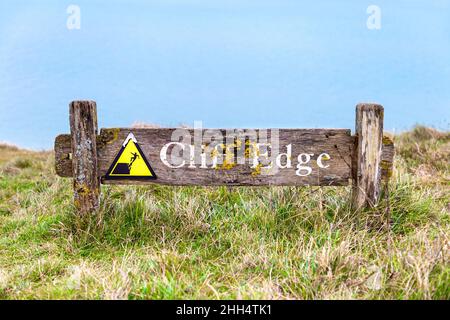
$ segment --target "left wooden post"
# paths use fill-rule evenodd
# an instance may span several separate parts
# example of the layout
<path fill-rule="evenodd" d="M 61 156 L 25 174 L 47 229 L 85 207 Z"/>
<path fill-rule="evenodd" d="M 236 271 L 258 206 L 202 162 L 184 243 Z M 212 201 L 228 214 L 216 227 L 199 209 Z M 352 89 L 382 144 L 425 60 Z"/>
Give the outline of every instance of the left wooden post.
<path fill-rule="evenodd" d="M 70 124 L 72 148 L 72 159 L 74 195 L 74 202 L 76 209 L 81 216 L 90 213 L 94 213 L 98 210 L 100 193 L 100 182 L 98 174 L 97 148 L 96 143 L 96 138 L 98 130 L 97 121 L 96 101 L 74 101 L 70 103 Z"/>

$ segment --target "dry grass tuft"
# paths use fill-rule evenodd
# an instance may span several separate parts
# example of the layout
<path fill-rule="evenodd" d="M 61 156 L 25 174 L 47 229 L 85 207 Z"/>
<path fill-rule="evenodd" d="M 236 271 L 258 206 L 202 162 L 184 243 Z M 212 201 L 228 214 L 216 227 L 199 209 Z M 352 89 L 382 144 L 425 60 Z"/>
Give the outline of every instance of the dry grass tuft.
<path fill-rule="evenodd" d="M 283 187 L 242 188 L 172 187 L 156 186 L 142 187 L 104 186 L 102 192 L 102 207 L 97 215 L 80 218 L 73 214 L 71 180 L 55 177 L 52 152 L 37 153 L 4 146 L 0 166 L 0 298 L 129 299 L 231 298 L 254 299 L 450 299 L 449 235 L 449 134 L 418 126 L 412 131 L 395 137 L 397 152 L 394 175 L 384 196 L 389 198 L 389 207 L 384 199 L 377 208 L 356 214 L 350 210 L 349 188 L 305 188 Z"/>

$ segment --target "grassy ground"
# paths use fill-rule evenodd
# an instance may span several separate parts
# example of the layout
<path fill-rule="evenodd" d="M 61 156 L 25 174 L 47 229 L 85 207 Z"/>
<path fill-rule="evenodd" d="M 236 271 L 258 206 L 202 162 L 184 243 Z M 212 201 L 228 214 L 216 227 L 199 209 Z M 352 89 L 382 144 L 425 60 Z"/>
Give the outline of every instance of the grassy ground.
<path fill-rule="evenodd" d="M 294 299 L 450 299 L 449 231 L 450 191 L 450 134 L 417 126 L 413 131 L 395 137 L 397 152 L 394 175 L 378 209 L 355 214 L 349 208 L 349 188 L 295 188 L 291 187 L 259 188 L 180 188 L 156 186 L 144 187 L 103 187 L 102 207 L 99 214 L 81 220 L 75 216 L 72 204 L 71 180 L 55 177 L 52 152 L 34 153 L 0 145 L 0 298 L 7 299 L 81 299 L 257 298 Z"/>

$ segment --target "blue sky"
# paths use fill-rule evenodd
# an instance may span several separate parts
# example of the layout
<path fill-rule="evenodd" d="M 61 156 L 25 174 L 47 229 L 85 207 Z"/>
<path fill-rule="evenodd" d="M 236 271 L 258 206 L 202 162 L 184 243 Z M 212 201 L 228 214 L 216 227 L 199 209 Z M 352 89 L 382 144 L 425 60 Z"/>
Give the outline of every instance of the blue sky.
<path fill-rule="evenodd" d="M 418 123 L 448 130 L 450 123 L 450 0 L 340 1 L 249 0 L 81 1 L 29 1 L 3 0 L 0 4 L 0 140 L 35 149 L 51 148 L 56 134 L 68 132 L 68 102 L 77 99 L 92 99 L 97 101 L 100 127 L 126 127 L 137 121 L 173 126 L 183 123 L 192 125 L 194 120 L 202 120 L 205 127 L 327 127 L 354 128 L 354 106 L 360 101 L 375 101 L 385 105 L 385 130 L 398 131 L 408 129 Z M 369 30 L 366 26 L 367 17 L 366 8 L 372 4 L 379 5 L 381 12 L 381 30 Z M 66 9 L 72 3 L 81 8 L 81 30 L 68 30 Z"/>

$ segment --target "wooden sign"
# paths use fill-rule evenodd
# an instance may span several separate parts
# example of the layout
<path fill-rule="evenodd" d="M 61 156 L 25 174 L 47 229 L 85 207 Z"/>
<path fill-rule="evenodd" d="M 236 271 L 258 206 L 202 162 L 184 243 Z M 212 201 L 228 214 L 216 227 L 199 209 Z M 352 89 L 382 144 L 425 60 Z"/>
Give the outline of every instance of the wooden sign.
<path fill-rule="evenodd" d="M 383 107 L 373 104 L 362 104 L 357 106 L 356 135 L 351 135 L 351 129 L 253 129 L 113 128 L 97 130 L 96 104 L 92 101 L 75 101 L 70 104 L 71 134 L 57 136 L 55 141 L 56 173 L 63 177 L 74 177 L 75 203 L 80 212 L 96 211 L 100 190 L 100 184 L 147 184 L 216 186 L 220 185 L 241 186 L 283 185 L 288 186 L 343 186 L 353 183 L 354 203 L 357 208 L 377 203 L 382 178 L 387 179 L 392 169 L 394 150 L 392 141 L 382 137 Z"/>

